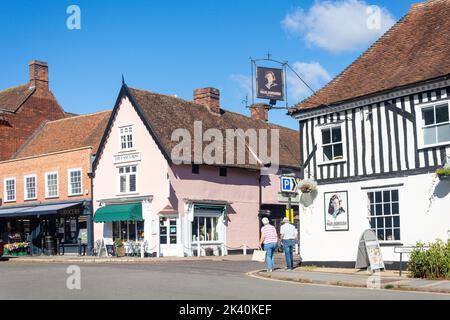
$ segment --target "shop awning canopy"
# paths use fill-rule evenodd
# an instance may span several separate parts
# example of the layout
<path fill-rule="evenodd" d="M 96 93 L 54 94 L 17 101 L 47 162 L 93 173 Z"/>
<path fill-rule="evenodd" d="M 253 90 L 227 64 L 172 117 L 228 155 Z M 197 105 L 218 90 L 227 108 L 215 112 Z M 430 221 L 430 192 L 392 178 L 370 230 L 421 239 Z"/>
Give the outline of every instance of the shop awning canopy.
<path fill-rule="evenodd" d="M 135 203 L 133 204 L 125 204 L 109 205 L 99 208 L 96 212 L 94 216 L 94 222 L 107 222 L 130 221 L 143 221 L 142 214 L 142 203 Z"/>
<path fill-rule="evenodd" d="M 13 217 L 18 217 L 35 216 L 44 215 L 57 214 L 59 210 L 65 209 L 77 206 L 81 204 L 81 201 L 76 203 L 53 204 L 30 206 L 24 207 L 8 208 L 0 209 L 0 218 Z"/>

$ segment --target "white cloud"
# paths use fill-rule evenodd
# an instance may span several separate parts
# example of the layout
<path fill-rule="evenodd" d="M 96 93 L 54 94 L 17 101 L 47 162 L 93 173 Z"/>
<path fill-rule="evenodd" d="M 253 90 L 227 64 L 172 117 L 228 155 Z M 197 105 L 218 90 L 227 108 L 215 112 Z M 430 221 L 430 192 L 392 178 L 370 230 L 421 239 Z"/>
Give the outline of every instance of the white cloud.
<path fill-rule="evenodd" d="M 330 75 L 324 68 L 320 63 L 316 62 L 294 62 L 291 66 L 299 75 L 312 89 L 316 91 L 332 79 Z M 289 98 L 297 102 L 311 95 L 313 93 L 307 87 L 292 71 L 288 71 L 287 76 L 288 90 Z"/>
<path fill-rule="evenodd" d="M 304 38 L 308 45 L 316 46 L 336 53 L 341 52 L 359 50 L 366 47 L 377 39 L 383 34 L 395 23 L 395 19 L 387 9 L 376 6 L 369 5 L 365 1 L 355 0 L 342 0 L 338 1 L 317 1 L 307 12 L 300 7 L 287 15 L 281 23 L 288 34 Z"/>
<path fill-rule="evenodd" d="M 232 74 L 231 76 L 230 74 L 230 79 L 238 85 L 238 94 L 243 98 L 248 97 L 248 99 L 251 99 L 252 89 L 252 84 L 251 77 L 240 74 Z"/>

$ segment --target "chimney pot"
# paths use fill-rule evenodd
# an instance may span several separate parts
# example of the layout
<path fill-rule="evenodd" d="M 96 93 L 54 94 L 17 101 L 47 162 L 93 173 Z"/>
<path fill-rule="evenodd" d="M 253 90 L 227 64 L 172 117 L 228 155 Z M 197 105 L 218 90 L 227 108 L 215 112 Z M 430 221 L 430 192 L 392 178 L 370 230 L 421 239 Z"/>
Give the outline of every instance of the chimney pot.
<path fill-rule="evenodd" d="M 48 90 L 49 88 L 48 69 L 48 64 L 45 62 L 34 60 L 29 62 L 29 75 L 30 87 L 34 87 L 37 89 L 43 89 Z"/>
<path fill-rule="evenodd" d="M 251 118 L 255 120 L 261 121 L 268 122 L 268 112 L 270 108 L 270 106 L 266 104 L 262 103 L 257 103 L 259 104 L 255 104 L 251 105 L 250 110 L 251 108 Z"/>
<path fill-rule="evenodd" d="M 194 102 L 198 104 L 200 104 L 207 107 L 212 113 L 220 115 L 220 91 L 215 88 L 210 87 L 206 88 L 194 89 Z"/>

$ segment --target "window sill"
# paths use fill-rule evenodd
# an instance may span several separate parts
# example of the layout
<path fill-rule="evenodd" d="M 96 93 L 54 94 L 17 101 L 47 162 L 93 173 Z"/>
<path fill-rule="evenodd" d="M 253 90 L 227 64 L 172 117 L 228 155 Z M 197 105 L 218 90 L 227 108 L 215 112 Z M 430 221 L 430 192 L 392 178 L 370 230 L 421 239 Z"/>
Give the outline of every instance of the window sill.
<path fill-rule="evenodd" d="M 15 200 L 7 200 L 9 201 L 5 200 L 4 203 L 14 203 L 17 201 Z"/>
<path fill-rule="evenodd" d="M 422 151 L 433 148 L 440 147 L 445 147 L 450 146 L 450 142 L 443 142 L 445 143 L 441 143 L 429 145 L 422 145 L 418 147 L 418 151 Z"/>
<path fill-rule="evenodd" d="M 25 202 L 37 201 L 37 198 L 30 198 L 28 199 L 24 199 Z"/>
<path fill-rule="evenodd" d="M 404 246 L 402 245 L 404 244 L 399 241 L 380 241 L 379 244 L 380 242 L 380 247 L 391 247 Z"/>
<path fill-rule="evenodd" d="M 137 196 L 141 194 L 139 193 L 120 193 L 115 195 L 118 197 L 129 196 Z"/>
<path fill-rule="evenodd" d="M 200 240 L 200 245 L 219 245 L 223 244 L 223 241 L 201 241 Z M 199 242 L 197 241 L 192 240 L 192 245 L 197 245 Z"/>
<path fill-rule="evenodd" d="M 69 194 L 68 197 L 78 197 L 83 196 L 83 193 L 78 193 L 80 194 Z"/>
<path fill-rule="evenodd" d="M 121 150 L 117 152 L 120 154 L 130 153 L 137 152 L 137 150 L 135 149 L 121 149 Z"/>
<path fill-rule="evenodd" d="M 343 160 L 336 160 L 325 162 L 318 163 L 318 166 L 324 166 L 338 164 L 343 164 L 347 162 L 345 159 L 341 159 Z"/>
<path fill-rule="evenodd" d="M 46 196 L 45 199 L 54 199 L 59 198 L 59 195 L 55 196 Z"/>

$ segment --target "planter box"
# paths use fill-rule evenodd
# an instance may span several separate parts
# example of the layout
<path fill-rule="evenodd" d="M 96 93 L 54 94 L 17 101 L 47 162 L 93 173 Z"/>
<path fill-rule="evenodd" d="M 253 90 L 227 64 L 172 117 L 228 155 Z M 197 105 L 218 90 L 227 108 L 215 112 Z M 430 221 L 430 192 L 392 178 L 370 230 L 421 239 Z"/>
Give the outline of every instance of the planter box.
<path fill-rule="evenodd" d="M 450 176 L 442 175 L 438 175 L 439 179 L 442 181 L 446 180 L 450 180 Z"/>

